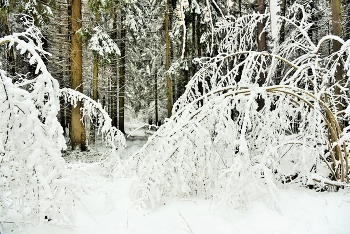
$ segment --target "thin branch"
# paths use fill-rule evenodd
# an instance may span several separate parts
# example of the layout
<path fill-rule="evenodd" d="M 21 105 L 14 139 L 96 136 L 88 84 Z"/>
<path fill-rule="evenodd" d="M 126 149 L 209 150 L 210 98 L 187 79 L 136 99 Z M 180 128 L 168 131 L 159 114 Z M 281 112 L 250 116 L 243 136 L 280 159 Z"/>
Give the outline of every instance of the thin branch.
<path fill-rule="evenodd" d="M 91 214 L 87 208 L 84 204 L 80 199 L 80 198 L 76 196 L 76 197 L 81 203 L 92 219 L 98 224 L 100 223 L 91 215 Z"/>
<path fill-rule="evenodd" d="M 185 222 L 187 226 L 190 231 L 190 233 L 194 234 L 193 233 L 193 232 L 188 223 L 181 213 L 180 212 L 179 210 L 179 214 Z"/>

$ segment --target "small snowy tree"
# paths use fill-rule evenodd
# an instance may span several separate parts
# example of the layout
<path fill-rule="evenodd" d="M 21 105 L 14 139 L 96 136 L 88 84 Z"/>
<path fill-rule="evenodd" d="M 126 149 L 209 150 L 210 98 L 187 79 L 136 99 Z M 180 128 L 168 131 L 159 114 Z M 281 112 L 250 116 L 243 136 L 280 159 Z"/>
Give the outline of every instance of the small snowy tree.
<path fill-rule="evenodd" d="M 0 209 L 1 217 L 0 222 L 29 222 L 34 220 L 43 221 L 45 217 L 70 223 L 71 214 L 74 214 L 74 202 L 73 198 L 74 182 L 67 182 L 67 172 L 64 161 L 61 155 L 61 150 L 66 148 L 65 141 L 62 135 L 63 131 L 56 117 L 59 107 L 59 87 L 58 83 L 47 70 L 41 56 L 48 55 L 42 50 L 41 35 L 37 28 L 33 26 L 32 22 L 26 21 L 28 28 L 25 32 L 6 36 L 0 39 L 0 46 L 9 43 L 10 47 L 14 46 L 23 55 L 27 54 L 31 65 L 37 64 L 36 71 L 37 76 L 32 80 L 23 79 L 15 82 L 8 76 L 6 71 L 0 70 L 1 81 L 0 92 L 1 103 L 0 108 L 1 113 L 0 130 L 0 142 L 1 160 L 0 173 L 1 183 L 0 187 L 1 205 Z"/>
<path fill-rule="evenodd" d="M 18 224 L 36 222 L 43 222 L 46 218 L 54 223 L 64 223 L 69 224 L 74 222 L 74 197 L 78 191 L 82 191 L 84 186 L 72 176 L 65 164 L 64 160 L 61 156 L 61 150 L 66 148 L 63 131 L 57 119 L 57 114 L 59 110 L 59 96 L 64 95 L 73 105 L 85 98 L 84 113 L 98 116 L 96 109 L 100 111 L 99 118 L 101 130 L 112 147 L 112 153 L 122 148 L 125 144 L 125 140 L 122 134 L 110 126 L 110 119 L 99 104 L 78 92 L 73 90 L 67 89 L 60 90 L 57 80 L 52 77 L 41 57 L 49 55 L 42 48 L 42 36 L 30 18 L 23 17 L 27 30 L 24 32 L 6 36 L 0 39 L 0 46 L 8 43 L 10 48 L 14 46 L 23 55 L 27 55 L 30 65 L 36 64 L 36 76 L 32 79 L 20 78 L 16 82 L 0 67 L 0 111 L 1 115 L 0 128 L 0 231 L 3 223 L 13 223 Z"/>
<path fill-rule="evenodd" d="M 214 31 L 221 35 L 226 35 L 219 43 L 217 56 L 198 60 L 202 67 L 189 82 L 185 92 L 174 105 L 172 116 L 133 158 L 139 179 L 134 188 L 134 198 L 142 206 L 150 205 L 154 207 L 168 199 L 200 194 L 208 198 L 213 198 L 222 203 L 234 206 L 244 206 L 251 200 L 262 199 L 278 206 L 277 191 L 280 186 L 293 183 L 298 185 L 322 188 L 326 186 L 347 186 L 349 179 L 348 151 L 350 135 L 348 127 L 342 128 L 342 122 L 350 117 L 349 98 L 350 41 L 344 42 L 341 38 L 334 36 L 326 36 L 316 45 L 312 43 L 307 32 L 310 27 L 303 6 L 295 5 L 289 9 L 288 17 L 279 17 L 279 27 L 282 21 L 289 32 L 289 37 L 280 44 L 276 40 L 271 51 L 257 52 L 256 34 L 258 22 L 265 20 L 266 24 L 263 30 L 268 31 L 270 24 L 269 14 L 254 14 L 236 18 L 229 17 L 218 22 Z M 330 40 L 337 40 L 343 45 L 336 54 L 325 55 L 320 52 L 323 45 Z M 337 63 L 343 63 L 346 75 L 342 83 L 335 82 L 334 76 Z M 258 81 L 260 74 L 265 74 L 265 82 L 260 86 Z M 347 107 L 345 111 L 336 111 L 339 104 Z M 263 107 L 259 109 L 258 100 L 263 100 Z M 341 91 L 340 95 L 333 92 L 336 87 Z"/>

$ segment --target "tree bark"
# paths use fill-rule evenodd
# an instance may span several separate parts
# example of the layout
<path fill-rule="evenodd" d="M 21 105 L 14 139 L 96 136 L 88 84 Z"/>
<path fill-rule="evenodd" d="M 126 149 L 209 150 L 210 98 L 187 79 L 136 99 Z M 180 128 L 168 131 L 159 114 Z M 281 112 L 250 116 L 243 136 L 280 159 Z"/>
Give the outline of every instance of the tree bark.
<path fill-rule="evenodd" d="M 281 44 L 285 39 L 285 20 L 282 20 L 280 32 L 279 41 Z M 280 16 L 285 17 L 286 9 L 286 0 L 281 0 L 280 11 Z"/>
<path fill-rule="evenodd" d="M 84 91 L 83 90 L 82 83 L 82 40 L 81 35 L 77 32 L 82 26 L 81 0 L 71 0 L 71 31 L 71 47 L 70 66 L 71 74 L 70 72 L 71 80 L 71 88 L 80 92 Z M 80 111 L 82 104 L 79 100 L 74 108 L 74 106 L 72 106 L 70 133 L 71 144 L 73 151 L 79 147 L 82 151 L 86 151 L 86 141 L 85 130 L 82 122 L 81 121 L 82 116 Z"/>
<path fill-rule="evenodd" d="M 98 99 L 98 76 L 99 66 L 98 68 L 99 60 L 99 56 L 97 52 L 93 52 L 93 72 L 92 89 L 92 96 L 93 100 L 97 101 Z"/>
<path fill-rule="evenodd" d="M 14 76 L 15 76 L 16 72 L 16 68 L 14 52 L 14 48 L 12 47 L 10 48 L 8 48 L 7 53 L 8 69 L 11 75 Z M 8 13 L 6 8 L 0 4 L 0 12 L 1 20 L 5 28 L 5 35 L 11 35 L 12 34 L 10 28 L 10 26 L 8 20 Z M 0 35 L 0 36 L 4 36 L 4 35 Z"/>
<path fill-rule="evenodd" d="M 264 31 L 263 33 L 263 30 L 265 26 L 265 24 L 264 20 L 262 20 L 257 24 L 258 34 L 258 52 L 265 51 L 266 49 L 266 36 Z M 265 12 L 265 5 L 264 0 L 257 0 L 258 9 L 258 13 L 260 14 L 264 14 Z"/>
<path fill-rule="evenodd" d="M 110 114 L 112 121 L 112 126 L 116 127 L 117 129 L 118 125 L 118 118 L 117 103 L 116 98 L 118 94 L 116 87 L 117 86 L 118 78 L 118 68 L 117 70 L 118 64 L 118 60 L 116 57 L 114 60 L 113 58 L 112 71 L 113 75 L 111 79 L 110 86 L 110 92 L 111 96 L 110 101 Z M 114 13 L 112 17 L 113 23 L 113 33 L 111 34 L 111 38 L 116 42 L 118 38 L 117 31 L 117 19 L 116 10 L 115 7 L 113 11 Z"/>
<path fill-rule="evenodd" d="M 98 82 L 99 64 L 99 59 L 100 57 L 98 52 L 97 51 L 93 51 L 93 75 L 92 92 L 92 96 L 93 100 L 97 101 L 98 99 Z M 98 24 L 100 21 L 100 14 L 98 10 L 96 13 L 95 11 L 95 19 Z"/>
<path fill-rule="evenodd" d="M 121 52 L 119 68 L 119 130 L 125 134 L 125 125 L 124 120 L 125 122 L 124 116 L 125 90 L 125 78 L 126 50 L 126 36 L 125 19 L 126 15 L 124 10 L 121 10 L 121 20 L 120 41 L 120 52 Z"/>
<path fill-rule="evenodd" d="M 281 19 L 281 26 L 279 34 L 279 39 L 278 37 L 279 43 L 280 44 L 282 44 L 284 42 L 285 38 L 285 20 L 283 19 Z M 279 84 L 281 80 L 282 76 L 282 64 L 280 61 L 279 64 L 277 68 L 277 71 L 276 84 Z M 281 17 L 285 17 L 286 9 L 286 0 L 281 0 L 280 3 L 280 15 Z"/>
<path fill-rule="evenodd" d="M 195 57 L 196 51 L 196 14 L 194 10 L 193 11 L 191 15 L 192 15 L 192 26 L 191 31 L 192 35 L 191 48 L 191 67 L 191 77 L 193 77 L 196 72 L 196 67 L 194 63 L 193 64 L 193 60 L 196 56 Z M 188 84 L 188 81 L 187 82 Z"/>
<path fill-rule="evenodd" d="M 167 90 L 167 117 L 170 118 L 172 113 L 172 107 L 173 103 L 172 98 L 173 94 L 172 93 L 172 83 L 170 74 L 168 72 L 170 68 L 170 46 L 169 27 L 170 27 L 169 22 L 169 5 L 168 0 L 166 0 L 165 7 L 166 7 L 165 12 L 165 32 L 166 52 L 166 63 L 165 61 L 166 78 L 167 86 L 166 84 Z"/>
<path fill-rule="evenodd" d="M 261 52 L 266 50 L 266 36 L 264 31 L 263 31 L 265 26 L 265 22 L 266 21 L 262 20 L 261 21 L 257 23 L 257 28 L 258 48 L 258 52 Z M 264 14 L 265 12 L 265 4 L 264 0 L 257 0 L 258 13 L 260 14 Z M 262 71 L 260 71 L 258 82 L 259 86 L 263 86 L 263 85 L 265 82 L 266 76 L 265 78 L 265 73 Z M 265 103 L 263 98 L 259 97 L 258 97 L 257 101 L 258 105 L 258 109 L 256 110 L 260 111 L 263 108 Z M 261 62 L 261 59 L 258 60 Z"/>
<path fill-rule="evenodd" d="M 310 38 L 313 43 L 316 44 L 318 43 L 318 23 L 319 21 L 317 13 L 318 5 L 318 0 L 313 0 L 315 1 L 310 2 L 310 5 L 311 9 L 316 9 L 316 14 L 314 11 L 311 16 L 311 20 L 313 24 L 310 28 L 308 32 Z"/>
<path fill-rule="evenodd" d="M 92 90 L 92 99 L 97 102 L 99 98 L 98 95 L 98 81 L 99 63 L 99 54 L 95 51 L 93 51 L 93 67 Z M 96 134 L 95 127 L 98 123 L 96 118 L 94 117 L 92 117 L 90 125 L 90 142 L 95 143 L 96 139 Z"/>
<path fill-rule="evenodd" d="M 202 55 L 201 44 L 200 40 L 201 38 L 201 22 L 200 15 L 196 14 L 196 18 L 197 18 L 196 22 L 197 22 L 196 30 L 195 34 L 196 32 L 196 44 L 197 52 L 197 56 L 199 59 Z"/>
<path fill-rule="evenodd" d="M 159 126 L 159 122 L 158 109 L 158 89 L 157 78 L 157 74 L 154 74 L 154 86 L 155 94 L 154 92 L 155 98 L 154 96 L 155 100 L 155 122 L 156 126 Z"/>
<path fill-rule="evenodd" d="M 332 34 L 341 37 L 342 35 L 342 23 L 341 4 L 341 0 L 332 0 Z M 336 83 L 337 81 L 340 85 L 342 83 L 343 75 L 343 64 L 339 61 L 336 70 L 335 77 Z M 333 53 L 335 53 L 339 51 L 341 47 L 341 43 L 336 40 L 333 40 Z M 337 111 L 339 111 L 343 110 L 343 105 L 342 105 L 340 96 L 339 97 L 339 103 L 337 106 Z M 335 88 L 335 95 L 341 95 L 341 91 L 337 85 Z M 338 56 L 335 56 L 334 59 L 338 59 Z"/>

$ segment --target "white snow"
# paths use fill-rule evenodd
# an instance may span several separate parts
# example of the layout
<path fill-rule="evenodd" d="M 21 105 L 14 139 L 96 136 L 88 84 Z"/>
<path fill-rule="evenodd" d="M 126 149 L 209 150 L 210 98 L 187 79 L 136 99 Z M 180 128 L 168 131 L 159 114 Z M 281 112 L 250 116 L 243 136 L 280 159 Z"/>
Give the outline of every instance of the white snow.
<path fill-rule="evenodd" d="M 244 210 L 237 210 L 218 205 L 212 201 L 199 198 L 182 199 L 165 204 L 154 210 L 139 210 L 135 209 L 129 195 L 130 185 L 134 182 L 132 178 L 119 179 L 113 182 L 109 182 L 101 178 L 96 178 L 101 186 L 109 191 L 110 198 L 106 199 L 105 195 L 97 194 L 90 196 L 85 195 L 76 203 L 77 222 L 75 227 L 60 227 L 44 224 L 40 227 L 24 227 L 24 233 L 31 234 L 68 234 L 75 233 L 79 234 L 94 233 L 112 234 L 117 233 L 199 233 L 203 234 L 222 233 L 342 233 L 349 233 L 350 227 L 350 190 L 342 190 L 336 193 L 330 192 L 318 193 L 314 191 L 301 188 L 280 190 L 280 199 L 282 204 L 283 212 L 272 210 L 265 204 L 260 202 L 254 202 Z"/>
<path fill-rule="evenodd" d="M 304 188 L 288 188 L 279 190 L 278 195 L 282 210 L 271 209 L 266 203 L 254 201 L 243 209 L 235 209 L 220 205 L 213 200 L 200 197 L 192 197 L 185 199 L 179 199 L 163 204 L 155 209 L 142 209 L 136 208 L 131 198 L 131 188 L 136 178 L 122 178 L 111 181 L 94 173 L 100 170 L 96 164 L 72 163 L 71 168 L 86 168 L 81 170 L 91 175 L 85 179 L 89 182 L 85 185 L 95 192 L 87 194 L 81 194 L 75 203 L 75 207 L 77 220 L 75 226 L 68 227 L 51 225 L 50 222 L 41 224 L 41 226 L 26 226 L 21 230 L 26 234 L 74 234 L 99 233 L 103 234 L 142 233 L 148 234 L 183 233 L 217 234 L 222 233 L 292 233 L 315 233 L 320 234 L 325 233 L 349 233 L 350 227 L 350 189 L 345 189 L 338 192 L 318 192 Z M 128 146 L 124 153 L 126 157 L 142 146 L 143 140 L 139 139 L 127 141 Z M 140 128 L 134 132 L 139 138 L 147 135 L 147 130 Z M 4 231 L 11 231 L 11 225 L 7 225 Z M 12 233 L 22 233 L 16 227 Z M 132 132 L 131 127 L 126 127 L 127 131 Z M 96 189 L 97 185 L 101 187 Z"/>
<path fill-rule="evenodd" d="M 295 59 L 293 53 L 300 49 L 297 43 L 283 44 L 277 47 L 275 55 L 270 56 L 274 59 L 281 55 L 297 70 L 290 78 L 288 70 L 279 85 L 272 85 L 267 82 L 265 86 L 257 88 L 257 81 L 250 83 L 263 70 L 267 52 L 252 52 L 255 26 L 265 15 L 254 15 L 236 21 L 235 30 L 220 45 L 220 51 L 232 51 L 231 58 L 237 56 L 236 50 L 246 53 L 245 64 L 240 83 L 240 88 L 235 88 L 235 77 L 222 76 L 217 67 L 229 57 L 219 55 L 191 79 L 184 94 L 175 104 L 178 110 L 168 122 L 159 129 L 156 136 L 162 141 L 149 141 L 143 151 L 138 151 L 146 141 L 145 129 L 138 129 L 126 140 L 128 144 L 122 156 L 125 160 L 138 150 L 137 167 L 129 166 L 128 161 L 121 160 L 115 152 L 125 145 L 124 136 L 111 126 L 109 117 L 100 104 L 96 103 L 73 90 L 61 89 L 72 102 L 83 99 L 91 105 L 84 108 L 84 114 L 94 114 L 93 107 L 101 112 L 99 120 L 101 130 L 112 148 L 112 161 L 105 160 L 102 164 L 77 162 L 66 164 L 59 154 L 65 146 L 62 130 L 56 118 L 59 108 L 58 82 L 53 78 L 40 58 L 41 45 L 28 38 L 29 43 L 20 39 L 21 34 L 4 37 L 2 42 L 17 43 L 17 49 L 24 53 L 29 52 L 32 57 L 30 61 L 38 64 L 32 92 L 22 89 L 1 71 L 3 97 L 2 114 L 11 122 L 2 122 L 1 128 L 12 130 L 6 135 L 0 131 L 0 152 L 6 156 L 0 165 L 1 202 L 7 207 L 0 219 L 0 233 L 66 234 L 78 233 L 260 233 L 350 233 L 350 186 L 337 192 L 319 192 L 300 187 L 306 180 L 296 184 L 287 183 L 279 189 L 275 189 L 281 180 L 273 181 L 272 168 L 276 162 L 281 165 L 276 172 L 283 171 L 284 163 L 279 148 L 295 140 L 304 142 L 293 155 L 294 173 L 285 173 L 281 175 L 301 175 L 303 180 L 313 178 L 325 183 L 330 182 L 321 174 L 310 175 L 309 163 L 316 164 L 321 160 L 317 151 L 308 151 L 306 146 L 313 148 L 321 147 L 327 135 L 320 115 L 302 106 L 298 109 L 290 104 L 296 98 L 309 104 L 323 114 L 325 109 L 319 108 L 322 103 L 318 99 L 334 87 L 314 89 L 313 93 L 298 88 L 298 82 L 308 83 L 309 76 L 304 76 L 304 69 L 312 64 L 309 59 L 318 58 L 316 47 L 308 37 L 307 30 L 310 26 L 305 16 L 296 24 L 292 19 L 289 23 L 298 30 L 291 32 L 291 36 L 304 36 L 299 45 L 305 44 L 304 55 Z M 256 98 L 258 94 L 267 101 L 267 89 L 273 89 L 281 93 L 294 94 L 293 98 L 281 95 L 275 111 L 257 112 Z M 301 138 L 284 134 L 292 122 L 284 118 L 300 112 L 306 113 Z M 322 78 L 327 81 L 334 77 L 336 63 L 322 67 L 319 59 L 310 67 L 326 71 Z M 219 167 L 214 154 L 232 155 L 239 148 L 234 158 L 223 158 L 231 164 L 223 169 Z M 239 117 L 236 122 L 241 128 L 232 125 L 231 110 L 237 110 Z M 135 171 L 139 178 L 119 178 L 128 168 L 130 174 Z M 346 140 L 347 134 L 334 136 L 338 145 Z M 149 202 L 154 209 L 139 208 L 143 202 Z M 240 65 L 235 65 L 228 74 L 235 74 Z M 242 38 L 235 43 L 226 43 L 232 38 Z M 271 102 L 265 101 L 265 109 L 270 111 Z M 325 57 L 323 64 L 334 60 L 330 57 Z M 240 209 L 227 206 L 235 202 Z M 344 54 L 348 47 L 342 47 L 339 53 Z M 4 152 L 4 138 L 7 142 L 5 146 L 10 150 Z M 40 221 L 35 224 L 27 223 L 36 219 Z M 230 32 L 231 26 L 221 28 Z M 199 91 L 200 81 L 205 88 Z M 227 190 L 218 195 L 218 189 Z M 33 28 L 30 34 L 34 35 L 37 31 Z M 206 194 L 194 196 L 198 191 Z M 270 191 L 257 193 L 258 189 Z M 203 101 L 202 106 L 198 107 L 198 101 Z M 347 105 L 350 100 L 344 95 Z M 333 104 L 338 99 L 329 99 Z M 213 200 L 220 194 L 221 199 Z M 251 184 L 259 178 L 259 183 Z M 69 222 L 74 217 L 74 225 Z M 247 27 L 239 26 L 246 22 Z M 273 75 L 272 69 L 267 78 Z M 285 127 L 279 127 L 282 121 Z M 211 83 L 207 83 L 208 76 Z"/>

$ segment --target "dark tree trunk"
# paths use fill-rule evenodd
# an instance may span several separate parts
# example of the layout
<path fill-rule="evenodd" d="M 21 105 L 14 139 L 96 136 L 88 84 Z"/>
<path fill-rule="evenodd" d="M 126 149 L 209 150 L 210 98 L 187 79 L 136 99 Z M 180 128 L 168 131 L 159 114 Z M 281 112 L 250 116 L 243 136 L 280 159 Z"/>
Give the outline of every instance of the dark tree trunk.
<path fill-rule="evenodd" d="M 126 28 L 125 24 L 126 14 L 124 10 L 122 10 L 121 13 L 121 20 L 120 41 L 120 52 L 121 52 L 119 68 L 119 130 L 123 133 L 125 134 L 125 120 L 124 116 L 125 114 L 124 110 L 125 96 L 125 83 L 126 53 Z"/>
<path fill-rule="evenodd" d="M 116 88 L 118 80 L 118 59 L 114 58 L 112 62 L 112 71 L 113 75 L 111 79 L 110 90 L 110 104 L 109 102 L 110 108 L 110 113 L 112 121 L 112 126 L 116 127 L 117 129 L 118 125 L 118 118 L 117 101 L 116 99 L 118 95 L 117 89 Z M 116 43 L 118 39 L 117 28 L 117 18 L 116 9 L 113 10 L 114 13 L 112 17 L 113 23 L 113 32 L 111 35 L 111 39 L 113 39 Z"/>
<path fill-rule="evenodd" d="M 342 23 L 341 4 L 341 0 L 332 0 L 332 34 L 341 37 L 342 35 Z M 340 60 L 339 62 L 336 70 L 335 77 L 336 82 L 341 83 L 342 83 L 343 75 L 343 65 Z M 333 53 L 339 51 L 342 45 L 339 41 L 335 40 L 333 40 Z M 335 88 L 335 94 L 340 96 L 341 92 L 341 91 L 337 85 Z M 339 111 L 343 110 L 343 107 L 341 103 L 341 99 L 338 105 L 337 106 L 337 111 Z M 337 58 L 339 57 L 335 56 L 334 60 L 339 59 Z"/>
<path fill-rule="evenodd" d="M 6 8 L 4 7 L 2 1 L 0 4 L 0 14 L 2 23 L 1 23 L 4 29 L 4 33 L 5 35 L 9 35 L 12 34 L 11 32 L 9 23 L 8 18 L 8 13 Z M 15 76 L 16 72 L 16 65 L 14 53 L 14 48 L 12 47 L 7 49 L 7 54 L 8 70 L 10 74 L 10 75 Z M 2 32 L 0 36 L 4 36 Z"/>
<path fill-rule="evenodd" d="M 165 21 L 165 36 L 166 50 L 166 54 L 165 69 L 167 72 L 170 68 L 170 53 L 170 38 L 169 33 L 170 29 L 169 14 L 169 4 L 168 0 L 167 0 L 165 4 L 165 17 L 164 15 Z M 171 77 L 169 73 L 166 73 L 166 77 L 167 97 L 167 117 L 170 118 L 172 113 L 173 99 L 172 86 L 172 82 Z"/>
<path fill-rule="evenodd" d="M 261 20 L 257 25 L 258 48 L 258 52 L 261 52 L 266 50 L 266 35 L 264 31 L 263 32 L 265 25 L 265 21 L 263 20 Z M 264 14 L 265 12 L 265 5 L 264 0 L 257 0 L 258 13 L 260 14 Z M 266 77 L 264 76 L 266 75 L 264 71 L 260 71 L 258 82 L 259 86 L 263 86 L 265 82 Z M 264 107 L 265 103 L 263 98 L 259 97 L 258 98 L 257 100 L 258 104 L 258 108 L 257 110 L 259 111 Z M 260 62 L 263 62 L 261 61 L 263 60 L 259 59 Z"/>

